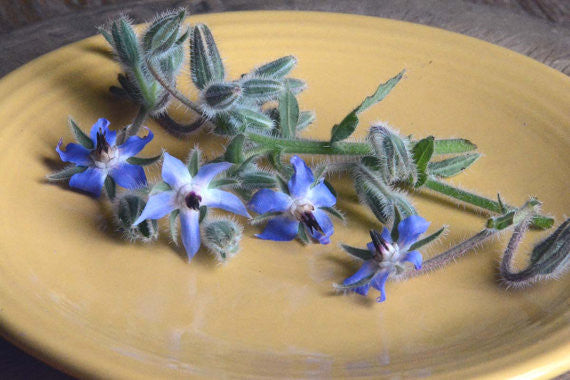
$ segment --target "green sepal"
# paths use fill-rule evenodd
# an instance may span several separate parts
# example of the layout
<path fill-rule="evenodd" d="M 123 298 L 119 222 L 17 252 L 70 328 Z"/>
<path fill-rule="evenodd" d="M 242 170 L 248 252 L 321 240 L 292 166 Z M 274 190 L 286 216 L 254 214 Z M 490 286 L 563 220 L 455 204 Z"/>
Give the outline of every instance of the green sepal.
<path fill-rule="evenodd" d="M 343 244 L 341 244 L 341 247 L 349 254 L 361 260 L 365 261 L 373 259 L 373 255 L 368 249 L 364 249 L 358 248 Z"/>
<path fill-rule="evenodd" d="M 299 223 L 297 237 L 301 242 L 303 245 L 307 245 L 311 243 L 311 241 L 307 233 L 305 225 L 303 223 Z"/>
<path fill-rule="evenodd" d="M 323 183 L 328 189 L 335 198 L 338 198 L 337 192 L 336 191 L 330 182 L 326 180 L 324 180 Z"/>
<path fill-rule="evenodd" d="M 397 242 L 399 238 L 399 231 L 398 227 L 401 220 L 401 215 L 400 211 L 398 207 L 394 207 L 394 219 L 391 231 L 390 232 L 391 238 L 393 242 Z"/>
<path fill-rule="evenodd" d="M 513 209 L 509 211 L 502 215 L 492 217 L 488 219 L 487 224 L 487 228 L 490 228 L 498 230 L 503 230 L 513 225 L 517 225 L 531 217 L 531 218 L 536 214 L 541 203 L 535 198 L 530 198 L 520 209 Z"/>
<path fill-rule="evenodd" d="M 215 179 L 211 181 L 208 187 L 209 188 L 211 189 L 218 188 L 230 185 L 235 185 L 239 182 L 236 179 L 232 178 L 218 178 L 220 179 Z"/>
<path fill-rule="evenodd" d="M 253 224 L 260 224 L 268 220 L 278 216 L 282 215 L 283 213 L 279 211 L 275 212 L 267 212 L 256 216 L 250 219 L 250 223 Z"/>
<path fill-rule="evenodd" d="M 50 182 L 62 181 L 70 179 L 74 175 L 83 172 L 88 168 L 84 166 L 68 166 L 61 170 L 51 173 L 45 177 Z"/>
<path fill-rule="evenodd" d="M 226 152 L 224 153 L 224 157 L 225 161 L 236 164 L 242 163 L 245 159 L 243 148 L 245 137 L 243 134 L 238 134 L 229 143 L 226 148 Z"/>
<path fill-rule="evenodd" d="M 177 244 L 178 246 L 178 225 L 176 222 L 176 220 L 179 214 L 180 210 L 176 209 L 169 214 L 169 225 L 170 237 L 173 243 Z"/>
<path fill-rule="evenodd" d="M 253 101 L 262 102 L 277 99 L 283 90 L 283 85 L 281 81 L 268 78 L 249 78 L 242 81 L 243 95 L 245 98 Z"/>
<path fill-rule="evenodd" d="M 480 157 L 479 153 L 475 152 L 453 157 L 440 161 L 430 162 L 428 166 L 429 173 L 438 177 L 446 178 L 451 177 L 460 173 L 466 169 L 470 166 Z"/>
<path fill-rule="evenodd" d="M 166 191 L 168 191 L 172 190 L 171 186 L 169 185 L 165 182 L 163 181 L 161 181 L 157 183 L 150 189 L 149 195 L 153 195 Z"/>
<path fill-rule="evenodd" d="M 129 164 L 141 166 L 147 166 L 155 163 L 161 159 L 162 158 L 162 154 L 153 157 L 147 158 L 134 157 L 130 157 L 126 160 Z"/>
<path fill-rule="evenodd" d="M 412 151 L 417 173 L 417 179 L 414 185 L 417 188 L 422 186 L 426 181 L 428 177 L 427 170 L 429 162 L 433 154 L 434 150 L 434 138 L 432 135 L 421 140 L 414 145 Z"/>
<path fill-rule="evenodd" d="M 208 210 L 207 206 L 200 206 L 199 209 L 199 214 L 200 212 L 199 219 L 199 223 L 201 223 L 207 215 L 208 211 Z"/>
<path fill-rule="evenodd" d="M 142 38 L 142 44 L 146 53 L 152 55 L 158 55 L 166 52 L 175 44 L 178 38 L 181 23 L 186 14 L 186 9 L 182 9 L 175 13 L 167 13 L 155 20 L 148 28 Z"/>
<path fill-rule="evenodd" d="M 504 213 L 507 212 L 508 209 L 507 208 L 503 202 L 501 197 L 499 193 L 497 195 L 497 202 L 499 206 L 499 211 L 500 213 Z"/>
<path fill-rule="evenodd" d="M 141 214 L 146 205 L 146 203 L 140 196 L 132 194 L 127 194 L 119 198 L 117 205 L 117 216 L 120 227 L 124 232 L 128 238 L 135 240 L 137 239 L 150 240 L 156 239 L 158 236 L 158 224 L 156 220 L 151 220 L 147 219 L 135 226 L 132 225 Z"/>
<path fill-rule="evenodd" d="M 296 58 L 292 55 L 288 55 L 277 59 L 261 66 L 254 70 L 254 75 L 261 77 L 267 77 L 277 79 L 283 78 L 285 76 L 294 68 L 297 62 Z"/>
<path fill-rule="evenodd" d="M 275 175 L 268 173 L 263 172 L 259 172 L 245 173 L 240 176 L 242 186 L 249 189 L 273 188 L 277 185 Z"/>
<path fill-rule="evenodd" d="M 94 149 L 94 144 L 90 137 L 83 132 L 76 123 L 70 116 L 68 119 L 68 124 L 71 131 L 76 141 L 85 148 L 90 150 Z"/>
<path fill-rule="evenodd" d="M 242 124 L 247 127 L 252 127 L 264 130 L 271 130 L 274 126 L 274 121 L 267 115 L 262 112 L 258 112 L 250 109 L 244 108 L 238 108 L 232 111 L 231 110 L 231 115 L 237 119 L 241 120 Z"/>
<path fill-rule="evenodd" d="M 296 129 L 299 118 L 299 106 L 296 98 L 291 91 L 288 89 L 283 92 L 279 99 L 279 107 L 278 105 L 280 123 L 279 124 L 281 136 L 285 138 L 290 138 L 294 137 L 296 133 Z"/>
<path fill-rule="evenodd" d="M 191 78 L 196 87 L 201 90 L 212 82 L 221 81 L 225 80 L 225 69 L 216 44 L 211 32 L 209 28 L 203 24 L 197 24 L 192 29 L 190 41 L 190 58 Z"/>
<path fill-rule="evenodd" d="M 341 212 L 335 208 L 333 207 L 320 207 L 318 208 L 337 218 L 343 221 L 345 220 L 345 219 Z"/>
<path fill-rule="evenodd" d="M 469 152 L 477 149 L 477 146 L 470 141 L 466 139 L 459 138 L 457 139 L 438 139 L 434 141 L 434 155 L 451 154 L 456 154 Z"/>
<path fill-rule="evenodd" d="M 316 117 L 315 113 L 312 111 L 301 111 L 299 114 L 298 121 L 296 127 L 296 131 L 299 132 L 305 129 L 311 124 L 315 121 Z"/>
<path fill-rule="evenodd" d="M 276 175 L 275 178 L 276 178 L 276 182 L 280 190 L 284 193 L 289 195 L 289 190 L 287 181 L 280 175 Z"/>
<path fill-rule="evenodd" d="M 339 284 L 335 284 L 333 285 L 335 289 L 340 290 L 350 290 L 364 286 L 370 283 L 375 274 L 375 273 L 371 275 L 366 277 L 355 283 L 348 285 Z"/>
<path fill-rule="evenodd" d="M 533 275 L 550 275 L 562 272 L 570 263 L 570 217 L 558 227 L 555 232 L 533 248 L 530 259 L 530 270 Z"/>
<path fill-rule="evenodd" d="M 114 200 L 116 195 L 116 184 L 112 177 L 108 175 L 107 175 L 104 181 L 104 185 L 105 191 L 107 195 L 110 200 Z"/>
<path fill-rule="evenodd" d="M 113 46 L 114 44 L 113 36 L 103 27 L 98 27 L 97 29 L 98 31 L 105 39 L 110 46 Z"/>
<path fill-rule="evenodd" d="M 199 149 L 195 148 L 191 152 L 189 157 L 187 166 L 190 174 L 193 178 L 198 172 L 201 158 L 201 152 Z"/>
<path fill-rule="evenodd" d="M 240 175 L 243 173 L 247 172 L 249 168 L 255 167 L 254 165 L 255 161 L 259 156 L 259 154 L 252 154 L 252 155 L 246 158 L 234 171 L 235 174 Z M 232 170 L 231 167 L 230 170 Z"/>
<path fill-rule="evenodd" d="M 219 111 L 228 109 L 233 106 L 240 97 L 242 90 L 238 84 L 234 83 L 227 83 L 213 83 L 206 87 L 202 94 L 204 101 L 213 109 Z"/>
<path fill-rule="evenodd" d="M 410 246 L 409 251 L 417 250 L 418 249 L 430 243 L 436 239 L 445 231 L 445 227 L 441 227 L 439 230 L 432 234 L 422 239 L 417 241 Z"/>
<path fill-rule="evenodd" d="M 402 78 L 405 71 L 404 69 L 403 71 L 378 87 L 374 94 L 368 97 L 357 107 L 344 118 L 340 123 L 333 126 L 331 133 L 331 143 L 343 140 L 351 136 L 358 124 L 359 120 L 357 115 L 381 100 L 383 100 Z"/>
<path fill-rule="evenodd" d="M 137 37 L 132 27 L 124 17 L 122 17 L 111 25 L 111 33 L 114 43 L 113 45 L 115 49 L 118 59 L 127 66 L 135 66 L 141 63 L 141 55 L 138 42 Z"/>
<path fill-rule="evenodd" d="M 284 88 L 288 88 L 292 93 L 296 95 L 300 93 L 305 90 L 307 86 L 306 82 L 300 79 L 294 78 L 286 78 L 283 80 L 283 84 Z"/>
<path fill-rule="evenodd" d="M 149 220 L 147 219 L 139 224 L 137 227 L 138 232 L 146 239 L 148 240 L 156 238 L 158 234 L 158 224 L 156 220 Z"/>

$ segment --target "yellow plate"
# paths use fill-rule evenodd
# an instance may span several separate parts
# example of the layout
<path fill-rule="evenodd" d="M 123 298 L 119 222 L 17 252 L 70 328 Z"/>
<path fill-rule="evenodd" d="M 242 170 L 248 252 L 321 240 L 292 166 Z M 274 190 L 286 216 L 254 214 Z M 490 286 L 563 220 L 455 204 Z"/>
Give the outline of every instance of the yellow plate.
<path fill-rule="evenodd" d="M 115 128 L 128 124 L 136 112 L 132 105 L 112 98 L 107 88 L 115 83 L 119 67 L 106 56 L 108 49 L 100 36 L 51 52 L 7 76 L 0 83 L 0 171 L 4 179 L 0 191 L 0 318 L 4 336 L 53 365 L 75 375 L 122 378 L 253 376 L 311 377 L 348 376 L 434 376 L 447 378 L 524 376 L 528 378 L 547 378 L 570 369 L 569 277 L 521 291 L 507 291 L 496 284 L 497 261 L 506 237 L 485 245 L 476 253 L 436 273 L 387 286 L 387 302 L 377 305 L 372 297 L 335 295 L 331 286 L 358 268 L 338 247 L 339 241 L 359 246 L 367 241 L 367 229 L 377 225 L 371 213 L 359 205 L 349 186 L 336 182 L 342 197 L 338 207 L 347 213 L 348 225 L 339 225 L 330 245 L 303 247 L 299 244 L 259 241 L 252 237 L 259 227 L 247 227 L 240 255 L 223 267 L 203 250 L 188 265 L 181 250 L 168 243 L 167 233 L 152 245 L 128 244 L 117 238 L 107 220 L 108 206 L 64 187 L 46 184 L 43 178 L 58 160 L 54 147 L 61 136 L 70 141 L 65 119 L 70 114 L 86 129 L 99 117 L 109 118 Z M 305 79 L 311 87 L 300 97 L 301 108 L 317 110 L 318 122 L 305 135 L 327 139 L 331 127 L 382 82 L 406 67 L 407 76 L 383 102 L 365 113 L 357 135 L 363 137 L 371 120 L 386 120 L 406 134 L 464 137 L 476 142 L 485 155 L 471 170 L 451 181 L 494 198 L 497 190 L 512 204 L 521 204 L 530 193 L 538 196 L 559 222 L 570 209 L 568 193 L 570 158 L 570 78 L 527 58 L 474 39 L 428 27 L 368 17 L 317 13 L 257 12 L 198 16 L 189 20 L 210 24 L 232 78 L 260 63 L 292 52 L 300 59 L 293 76 Z M 430 232 L 448 223 L 451 231 L 444 242 L 424 252 L 427 257 L 482 228 L 485 216 L 419 193 L 413 197 L 419 212 L 433 223 Z M 203 133 L 184 142 L 167 135 L 155 122 L 148 123 L 157 136 L 144 152 L 149 157 L 164 148 L 182 158 L 198 141 L 211 158 L 224 141 Z M 531 233 L 519 260 L 522 266 L 533 242 L 545 233 Z M 177 109 L 178 118 L 192 117 Z M 156 167 L 149 176 L 159 178 Z M 181 86 L 190 88 L 187 77 Z"/>

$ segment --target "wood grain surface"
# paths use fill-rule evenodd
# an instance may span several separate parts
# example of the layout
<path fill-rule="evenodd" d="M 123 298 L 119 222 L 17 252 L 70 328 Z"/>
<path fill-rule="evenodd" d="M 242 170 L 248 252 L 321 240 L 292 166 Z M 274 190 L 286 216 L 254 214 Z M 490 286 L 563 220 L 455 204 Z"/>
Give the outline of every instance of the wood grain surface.
<path fill-rule="evenodd" d="M 310 10 L 361 14 L 409 21 L 442 28 L 482 39 L 522 53 L 570 75 L 570 0 L 342 0 L 199 0 L 191 1 L 157 0 L 0 0 L 0 77 L 42 54 L 96 33 L 95 27 L 123 11 L 138 22 L 145 22 L 156 12 L 168 8 L 186 6 L 191 14 L 249 10 Z M 66 375 L 28 355 L 0 337 L 0 379 L 70 379 Z M 565 373 L 559 378 L 570 378 L 570 373 Z"/>

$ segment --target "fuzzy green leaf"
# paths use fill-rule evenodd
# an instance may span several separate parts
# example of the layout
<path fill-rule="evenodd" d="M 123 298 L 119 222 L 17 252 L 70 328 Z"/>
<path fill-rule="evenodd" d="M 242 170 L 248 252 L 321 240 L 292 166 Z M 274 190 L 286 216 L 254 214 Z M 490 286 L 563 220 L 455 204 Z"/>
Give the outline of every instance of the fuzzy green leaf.
<path fill-rule="evenodd" d="M 208 187 L 212 189 L 230 185 L 234 185 L 238 183 L 237 179 L 231 178 L 220 178 L 211 181 Z"/>
<path fill-rule="evenodd" d="M 349 254 L 361 260 L 365 261 L 373 259 L 373 254 L 367 249 L 363 249 L 350 246 L 341 243 L 341 247 Z"/>
<path fill-rule="evenodd" d="M 248 127 L 252 127 L 265 130 L 271 130 L 274 125 L 274 121 L 267 115 L 263 113 L 248 109 L 244 108 L 239 108 L 231 112 L 233 116 L 241 120 L 244 125 Z"/>
<path fill-rule="evenodd" d="M 125 18 L 121 17 L 120 19 L 112 24 L 111 33 L 114 41 L 114 45 L 117 56 L 122 63 L 130 67 L 136 66 L 141 63 L 141 56 L 137 37 L 132 27 Z"/>
<path fill-rule="evenodd" d="M 245 188 L 252 189 L 268 188 L 272 188 L 276 186 L 276 179 L 274 175 L 269 173 L 261 172 L 254 172 L 250 173 L 243 174 L 240 178 L 241 178 L 241 183 Z"/>
<path fill-rule="evenodd" d="M 430 162 L 428 166 L 428 170 L 430 174 L 440 177 L 446 178 L 451 177 L 460 173 L 466 169 L 474 163 L 480 156 L 480 154 L 475 152 L 453 157 L 440 161 L 434 162 Z"/>
<path fill-rule="evenodd" d="M 70 116 L 68 119 L 68 124 L 77 142 L 85 148 L 90 150 L 95 148 L 93 142 L 90 137 L 83 132 L 76 123 Z"/>
<path fill-rule="evenodd" d="M 176 221 L 180 211 L 178 209 L 173 211 L 172 211 L 169 216 L 169 223 L 170 237 L 173 243 L 177 244 L 178 246 L 178 225 Z"/>
<path fill-rule="evenodd" d="M 412 151 L 414 160 L 416 166 L 417 174 L 417 180 L 414 187 L 421 187 L 426 181 L 428 177 L 427 170 L 428 164 L 433 154 L 434 150 L 434 138 L 432 135 L 421 140 L 415 144 Z"/>
<path fill-rule="evenodd" d="M 468 140 L 459 138 L 460 139 L 439 139 L 434 141 L 434 154 L 438 155 L 447 154 L 455 154 L 469 152 L 477 149 L 477 146 Z"/>
<path fill-rule="evenodd" d="M 320 207 L 318 208 L 343 221 L 345 220 L 344 215 L 342 215 L 342 213 L 335 208 L 333 207 Z"/>
<path fill-rule="evenodd" d="M 380 101 L 383 100 L 402 78 L 405 71 L 402 71 L 397 75 L 379 86 L 375 92 L 375 93 L 368 97 L 357 107 L 344 118 L 341 123 L 337 124 L 332 128 L 331 137 L 331 143 L 343 140 L 351 136 L 358 124 L 359 120 L 357 115 L 370 107 Z"/>
<path fill-rule="evenodd" d="M 283 81 L 284 88 L 288 88 L 292 93 L 296 95 L 300 93 L 305 90 L 307 86 L 306 82 L 300 79 L 294 78 L 285 78 Z"/>
<path fill-rule="evenodd" d="M 297 124 L 299 119 L 299 106 L 296 98 L 290 90 L 286 90 L 281 96 L 279 100 L 279 107 L 278 107 L 280 119 L 280 124 L 281 136 L 287 138 L 291 138 L 295 136 Z"/>
<path fill-rule="evenodd" d="M 190 63 L 192 80 L 198 89 L 202 90 L 210 83 L 216 81 L 223 81 L 225 78 L 225 69 L 216 44 L 211 32 L 209 28 L 203 24 L 196 24 L 192 30 L 190 41 Z"/>
<path fill-rule="evenodd" d="M 83 172 L 88 168 L 84 166 L 69 166 L 61 170 L 50 174 L 46 176 L 46 179 L 51 182 L 54 182 L 67 180 L 73 176 L 75 174 Z"/>
<path fill-rule="evenodd" d="M 133 157 L 129 157 L 127 160 L 128 163 L 134 165 L 143 166 L 147 166 L 155 163 L 161 159 L 162 158 L 162 154 L 153 157 L 147 158 Z"/>
<path fill-rule="evenodd" d="M 299 114 L 298 123 L 297 121 L 296 131 L 299 132 L 305 129 L 311 124 L 315 121 L 316 116 L 314 112 L 312 111 L 301 111 Z"/>
<path fill-rule="evenodd" d="M 167 13 L 155 20 L 147 29 L 142 39 L 143 46 L 147 54 L 155 55 L 164 53 L 170 49 L 175 43 L 177 41 L 181 23 L 184 18 L 186 13 L 185 9 L 182 9 L 175 13 Z"/>
<path fill-rule="evenodd" d="M 297 62 L 296 58 L 290 54 L 289 56 L 285 56 L 263 65 L 254 70 L 254 74 L 259 77 L 267 77 L 277 79 L 283 78 L 285 76 L 294 68 Z"/>
<path fill-rule="evenodd" d="M 417 241 L 413 244 L 410 246 L 409 251 L 416 250 L 430 243 L 436 239 L 444 232 L 445 228 L 444 226 L 434 233 L 422 239 Z"/>
<path fill-rule="evenodd" d="M 224 157 L 225 161 L 236 164 L 242 163 L 245 159 L 243 148 L 243 145 L 246 137 L 242 134 L 237 134 L 231 141 L 226 148 L 226 152 L 224 153 Z"/>

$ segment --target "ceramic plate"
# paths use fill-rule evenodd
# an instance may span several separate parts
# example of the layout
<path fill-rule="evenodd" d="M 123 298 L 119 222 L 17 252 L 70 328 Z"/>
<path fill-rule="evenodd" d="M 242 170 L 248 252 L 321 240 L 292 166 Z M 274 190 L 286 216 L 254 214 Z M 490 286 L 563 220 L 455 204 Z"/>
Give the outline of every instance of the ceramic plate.
<path fill-rule="evenodd" d="M 337 247 L 339 242 L 356 245 L 366 242 L 369 227 L 377 226 L 371 212 L 360 206 L 347 181 L 335 180 L 341 200 L 338 206 L 349 217 L 347 226 L 339 225 L 330 245 L 305 247 L 297 243 L 262 242 L 252 237 L 259 227 L 247 227 L 240 254 L 227 265 L 219 265 L 202 249 L 189 265 L 181 249 L 168 243 L 167 234 L 151 245 L 128 244 L 117 238 L 108 219 L 109 207 L 86 196 L 43 181 L 58 159 L 54 149 L 59 137 L 72 140 L 65 123 L 69 114 L 87 129 L 101 116 L 110 119 L 115 129 L 130 122 L 136 111 L 131 104 L 115 100 L 108 92 L 119 71 L 101 37 L 94 37 L 52 52 L 10 74 L 0 82 L 0 172 L 4 178 L 0 193 L 0 319 L 4 336 L 54 366 L 75 375 L 122 378 L 242 376 L 323 377 L 435 376 L 448 378 L 525 376 L 529 378 L 551 377 L 570 369 L 570 284 L 567 277 L 522 291 L 508 291 L 497 285 L 497 261 L 507 237 L 493 241 L 443 271 L 387 286 L 387 301 L 379 305 L 370 297 L 336 295 L 331 286 L 353 272 L 359 266 Z M 407 135 L 469 138 L 486 154 L 471 170 L 451 181 L 494 198 L 497 190 L 512 204 L 522 204 L 530 193 L 544 201 L 544 210 L 560 220 L 570 211 L 568 192 L 570 159 L 570 78 L 516 53 L 467 37 L 427 27 L 375 18 L 319 13 L 255 12 L 196 16 L 188 21 L 209 23 L 233 78 L 255 65 L 291 53 L 300 59 L 293 76 L 307 80 L 310 88 L 300 96 L 301 108 L 315 110 L 319 120 L 304 136 L 328 139 L 331 127 L 386 79 L 406 68 L 407 76 L 383 102 L 365 113 L 357 137 L 364 137 L 370 121 L 385 120 Z M 449 237 L 423 254 L 430 256 L 482 228 L 486 215 L 447 202 L 432 194 L 413 194 L 418 211 L 432 223 L 431 232 L 448 223 Z M 144 152 L 150 157 L 164 148 L 181 158 L 198 142 L 210 158 L 220 151 L 223 140 L 203 132 L 183 142 L 170 136 L 152 121 L 148 124 L 157 136 Z M 532 231 L 519 255 L 523 266 L 533 241 L 546 235 Z M 179 119 L 194 117 L 175 107 Z M 159 178 L 155 167 L 149 177 Z"/>

